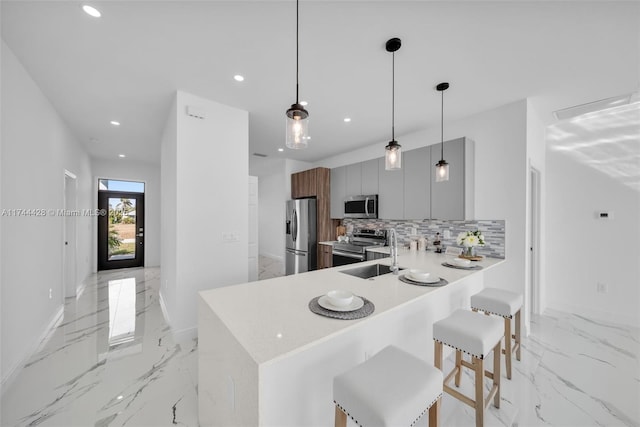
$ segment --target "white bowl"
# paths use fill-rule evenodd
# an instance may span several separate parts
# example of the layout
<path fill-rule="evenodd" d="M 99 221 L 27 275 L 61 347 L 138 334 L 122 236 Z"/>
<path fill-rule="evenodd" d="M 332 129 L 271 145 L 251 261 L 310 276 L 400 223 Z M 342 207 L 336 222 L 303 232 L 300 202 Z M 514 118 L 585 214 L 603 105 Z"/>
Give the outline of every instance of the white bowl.
<path fill-rule="evenodd" d="M 429 272 L 421 271 L 423 270 L 414 269 L 410 269 L 409 272 L 410 276 L 417 280 L 423 281 L 429 279 L 431 275 Z"/>
<path fill-rule="evenodd" d="M 452 262 L 454 265 L 466 267 L 471 265 L 471 261 L 467 259 L 459 258 L 455 257 L 457 258 L 452 258 Z"/>
<path fill-rule="evenodd" d="M 352 292 L 344 290 L 332 290 L 327 293 L 327 298 L 329 303 L 337 307 L 345 307 L 352 303 L 354 296 Z"/>

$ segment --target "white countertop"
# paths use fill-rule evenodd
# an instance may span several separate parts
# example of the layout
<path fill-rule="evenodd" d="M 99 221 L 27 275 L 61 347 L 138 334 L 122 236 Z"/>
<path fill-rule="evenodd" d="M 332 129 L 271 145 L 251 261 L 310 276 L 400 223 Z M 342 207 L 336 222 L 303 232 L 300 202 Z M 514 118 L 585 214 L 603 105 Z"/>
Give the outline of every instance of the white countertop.
<path fill-rule="evenodd" d="M 408 285 L 398 280 L 398 276 L 388 274 L 367 280 L 345 274 L 339 271 L 376 263 L 391 265 L 391 260 L 387 258 L 300 274 L 230 286 L 199 292 L 200 296 L 258 365 L 273 361 L 322 341 L 390 310 L 400 309 L 404 304 L 445 288 Z M 346 289 L 375 303 L 375 312 L 367 317 L 355 320 L 343 320 L 327 318 L 313 313 L 308 308 L 308 301 L 333 289 Z M 449 285 L 479 271 L 448 268 L 440 265 L 446 258 L 444 254 L 436 254 L 432 252 L 410 252 L 405 250 L 399 253 L 399 265 L 405 268 L 417 268 L 431 272 L 449 281 Z M 477 264 L 483 266 L 483 271 L 505 261 L 501 259 L 486 258 Z"/>
<path fill-rule="evenodd" d="M 337 241 L 321 241 L 323 242 L 318 242 L 319 244 L 333 246 L 334 243 L 337 243 Z"/>

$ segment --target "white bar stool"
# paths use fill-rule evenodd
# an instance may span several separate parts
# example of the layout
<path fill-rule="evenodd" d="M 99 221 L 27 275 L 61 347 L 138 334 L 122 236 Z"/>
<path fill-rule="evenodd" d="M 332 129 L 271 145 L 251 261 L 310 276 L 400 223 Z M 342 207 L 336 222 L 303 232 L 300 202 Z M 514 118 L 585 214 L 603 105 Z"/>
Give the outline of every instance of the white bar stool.
<path fill-rule="evenodd" d="M 487 288 L 470 297 L 470 304 L 473 311 L 483 311 L 486 315 L 493 314 L 500 316 L 504 318 L 504 328 L 505 348 L 500 351 L 505 354 L 506 370 L 507 378 L 511 380 L 512 374 L 512 352 L 516 351 L 516 360 L 521 361 L 521 310 L 523 303 L 523 298 L 521 294 L 494 288 Z M 512 335 L 511 324 L 511 320 L 515 315 L 515 333 Z M 512 339 L 514 339 L 514 344 L 512 349 Z"/>
<path fill-rule="evenodd" d="M 495 318 L 464 310 L 456 310 L 448 317 L 433 324 L 433 337 L 435 341 L 435 355 L 434 359 L 436 368 L 442 369 L 443 357 L 443 344 L 456 349 L 456 366 L 445 378 L 443 384 L 444 391 L 475 409 L 477 427 L 482 427 L 484 420 L 484 410 L 493 397 L 494 407 L 500 408 L 500 356 L 501 340 L 504 333 L 503 322 Z M 456 390 L 447 385 L 455 374 L 455 384 L 457 388 L 460 384 L 462 367 L 471 368 L 475 373 L 475 387 L 474 400 Z M 484 366 L 484 358 L 493 350 L 493 372 L 485 371 Z M 493 380 L 493 385 L 485 400 L 483 390 L 483 382 L 485 376 Z M 462 359 L 462 352 L 472 355 L 472 364 Z"/>
<path fill-rule="evenodd" d="M 439 423 L 439 410 L 442 393 L 442 372 L 420 359 L 393 346 L 387 346 L 371 358 L 346 372 L 335 377 L 333 381 L 333 397 L 335 405 L 335 427 L 346 427 L 347 415 L 362 427 L 395 426 L 412 426 L 429 409 L 429 427 L 437 427 Z"/>

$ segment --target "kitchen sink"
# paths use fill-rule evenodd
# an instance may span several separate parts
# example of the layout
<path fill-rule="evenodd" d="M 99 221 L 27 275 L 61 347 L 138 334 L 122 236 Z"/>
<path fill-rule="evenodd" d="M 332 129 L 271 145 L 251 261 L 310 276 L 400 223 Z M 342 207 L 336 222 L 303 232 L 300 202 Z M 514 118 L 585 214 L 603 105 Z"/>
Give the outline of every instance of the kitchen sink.
<path fill-rule="evenodd" d="M 346 274 L 358 277 L 365 279 L 368 279 L 383 275 L 388 274 L 392 272 L 389 265 L 381 264 L 375 264 L 366 266 L 354 268 L 346 270 L 342 270 L 339 272 Z M 399 270 L 403 270 L 405 268 L 399 268 Z"/>

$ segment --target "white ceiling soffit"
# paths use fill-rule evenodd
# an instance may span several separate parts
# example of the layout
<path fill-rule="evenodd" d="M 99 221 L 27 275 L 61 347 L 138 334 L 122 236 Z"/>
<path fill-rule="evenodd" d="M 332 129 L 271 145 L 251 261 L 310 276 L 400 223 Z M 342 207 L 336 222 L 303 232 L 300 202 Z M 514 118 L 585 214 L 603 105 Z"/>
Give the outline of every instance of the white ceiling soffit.
<path fill-rule="evenodd" d="M 532 96 L 546 107 L 541 113 L 550 119 L 555 110 L 638 90 L 639 2 L 581 1 L 560 2 L 550 1 L 495 2 L 475 1 L 326 1 L 304 0 L 300 2 L 300 100 L 309 101 L 311 144 L 304 150 L 277 152 L 284 145 L 285 111 L 295 100 L 295 1 L 91 1 L 103 16 L 94 19 L 83 12 L 78 1 L 0 1 L 1 36 L 93 157 L 116 159 L 118 153 L 126 153 L 128 159 L 160 162 L 160 140 L 175 90 L 181 90 L 249 112 L 249 152 L 311 162 L 380 142 L 382 151 L 391 134 L 391 64 L 384 44 L 390 37 L 402 38 L 402 48 L 395 54 L 395 132 L 402 145 L 402 135 L 440 124 L 440 98 L 434 86 L 443 81 L 452 83 L 445 100 L 446 121 L 452 121 Z M 232 79 L 237 73 L 245 77 L 241 83 Z M 121 122 L 121 127 L 109 124 L 112 119 Z"/>

